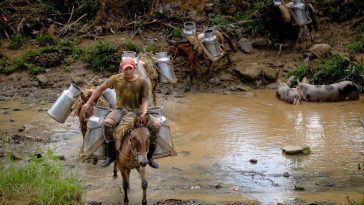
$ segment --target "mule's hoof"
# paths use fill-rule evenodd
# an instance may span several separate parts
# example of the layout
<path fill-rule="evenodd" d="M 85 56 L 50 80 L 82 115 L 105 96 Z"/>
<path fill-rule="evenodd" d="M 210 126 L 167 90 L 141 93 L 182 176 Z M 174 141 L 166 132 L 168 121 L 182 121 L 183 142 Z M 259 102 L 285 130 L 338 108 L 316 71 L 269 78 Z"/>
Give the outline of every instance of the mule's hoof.
<path fill-rule="evenodd" d="M 142 200 L 142 205 L 147 205 L 147 201 L 145 200 L 146 201 Z"/>

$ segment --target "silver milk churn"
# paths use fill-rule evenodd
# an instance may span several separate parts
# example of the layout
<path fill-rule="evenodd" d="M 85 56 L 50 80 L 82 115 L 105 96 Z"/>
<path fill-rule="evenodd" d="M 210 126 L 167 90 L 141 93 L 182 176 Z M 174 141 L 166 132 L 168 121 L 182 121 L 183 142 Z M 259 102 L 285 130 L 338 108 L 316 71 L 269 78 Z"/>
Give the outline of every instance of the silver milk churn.
<path fill-rule="evenodd" d="M 63 91 L 61 95 L 58 97 L 56 101 L 48 111 L 49 116 L 53 118 L 55 120 L 60 123 L 64 123 L 70 114 L 72 110 L 71 111 L 72 106 L 77 98 L 81 92 L 81 89 L 76 85 L 72 83 L 68 89 Z"/>
<path fill-rule="evenodd" d="M 183 33 L 186 38 L 191 35 L 193 35 L 196 31 L 195 23 L 193 22 L 185 22 L 184 24 Z"/>
<path fill-rule="evenodd" d="M 219 47 L 217 38 L 215 34 L 214 30 L 210 29 L 204 32 L 204 44 L 207 49 L 213 57 L 219 56 L 220 54 L 220 47 Z"/>
<path fill-rule="evenodd" d="M 276 6 L 280 6 L 282 4 L 281 0 L 273 0 L 273 5 Z"/>
<path fill-rule="evenodd" d="M 169 156 L 175 156 L 176 154 L 174 148 L 173 142 L 171 136 L 169 127 L 167 119 L 164 115 L 163 112 L 163 107 L 161 106 L 153 106 L 148 108 L 148 112 L 152 117 L 152 118 L 156 119 L 160 121 L 162 126 L 160 129 L 159 135 L 160 139 L 158 140 L 157 141 L 157 145 L 156 150 L 154 154 L 154 158 L 159 158 Z"/>
<path fill-rule="evenodd" d="M 112 89 L 108 88 L 103 92 L 103 96 L 109 104 L 111 109 L 112 107 L 113 109 L 116 108 L 116 94 L 115 89 Z"/>
<path fill-rule="evenodd" d="M 133 58 L 135 61 L 136 53 L 135 51 L 124 51 L 122 55 L 122 60 L 124 60 L 126 58 Z"/>
<path fill-rule="evenodd" d="M 293 6 L 294 13 L 297 17 L 298 25 L 304 25 L 308 23 L 306 12 L 306 6 L 303 0 L 295 0 Z"/>
<path fill-rule="evenodd" d="M 170 58 L 167 53 L 168 52 L 158 52 L 160 53 L 156 53 L 156 63 L 158 68 L 159 76 L 159 82 L 162 83 L 175 83 L 176 81 L 176 80 L 173 69 L 171 65 Z"/>
<path fill-rule="evenodd" d="M 104 137 L 103 126 L 103 122 L 105 118 L 112 110 L 112 109 L 104 107 L 99 106 L 95 106 L 93 109 L 93 114 L 89 119 L 87 123 L 87 131 L 85 139 L 86 141 L 85 146 L 86 150 L 92 146 L 100 137 Z M 93 157 L 97 158 L 101 158 L 105 156 L 105 146 L 104 144 L 98 148 L 92 155 Z"/>

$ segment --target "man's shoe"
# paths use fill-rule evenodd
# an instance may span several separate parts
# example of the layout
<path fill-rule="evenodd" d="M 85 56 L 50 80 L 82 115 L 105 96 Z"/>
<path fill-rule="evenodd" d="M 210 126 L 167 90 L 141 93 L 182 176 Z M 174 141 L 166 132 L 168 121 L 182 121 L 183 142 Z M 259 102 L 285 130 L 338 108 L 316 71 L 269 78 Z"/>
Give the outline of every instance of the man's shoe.
<path fill-rule="evenodd" d="M 150 167 L 157 169 L 159 168 L 159 166 L 151 157 L 149 160 L 148 158 L 148 163 Z"/>
<path fill-rule="evenodd" d="M 149 149 L 149 151 L 147 155 L 148 162 L 149 166 L 151 166 L 153 168 L 158 169 L 159 167 L 159 166 L 153 159 L 153 157 L 152 157 L 156 148 L 156 144 L 151 143 Z"/>
<path fill-rule="evenodd" d="M 116 158 L 115 141 L 110 141 L 106 143 L 106 147 L 107 159 L 103 161 L 100 165 L 102 166 L 100 167 L 105 167 L 109 166 L 112 162 L 114 162 Z"/>

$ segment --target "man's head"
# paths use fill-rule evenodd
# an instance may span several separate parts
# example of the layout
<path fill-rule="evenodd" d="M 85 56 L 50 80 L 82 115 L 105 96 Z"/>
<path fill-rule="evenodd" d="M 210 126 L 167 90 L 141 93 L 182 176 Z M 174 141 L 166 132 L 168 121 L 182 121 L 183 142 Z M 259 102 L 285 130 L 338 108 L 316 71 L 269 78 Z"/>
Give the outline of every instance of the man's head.
<path fill-rule="evenodd" d="M 132 58 L 126 58 L 122 60 L 121 67 L 124 72 L 124 70 L 135 69 L 136 65 L 134 59 Z"/>

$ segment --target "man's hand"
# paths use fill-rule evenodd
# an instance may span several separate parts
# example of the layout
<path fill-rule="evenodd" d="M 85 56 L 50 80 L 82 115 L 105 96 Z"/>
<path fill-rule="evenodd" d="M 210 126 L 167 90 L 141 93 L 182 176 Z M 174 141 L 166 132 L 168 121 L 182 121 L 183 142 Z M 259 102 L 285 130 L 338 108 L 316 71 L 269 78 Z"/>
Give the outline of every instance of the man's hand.
<path fill-rule="evenodd" d="M 148 117 L 146 113 L 142 113 L 140 117 L 140 123 L 146 125 L 148 120 L 147 117 Z"/>
<path fill-rule="evenodd" d="M 92 106 L 91 104 L 87 102 L 88 103 L 85 103 L 82 107 L 81 113 L 83 111 L 86 117 L 90 117 L 92 112 Z"/>

